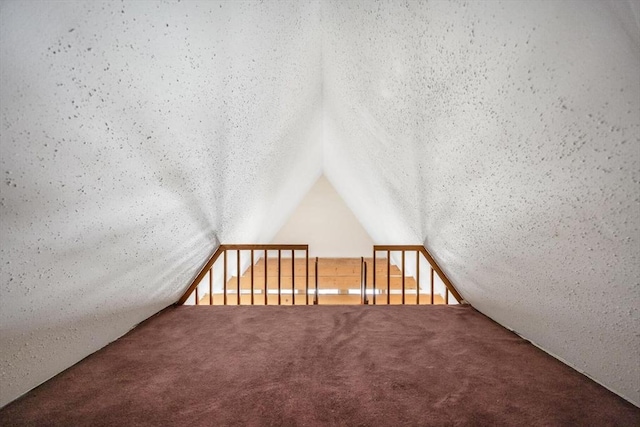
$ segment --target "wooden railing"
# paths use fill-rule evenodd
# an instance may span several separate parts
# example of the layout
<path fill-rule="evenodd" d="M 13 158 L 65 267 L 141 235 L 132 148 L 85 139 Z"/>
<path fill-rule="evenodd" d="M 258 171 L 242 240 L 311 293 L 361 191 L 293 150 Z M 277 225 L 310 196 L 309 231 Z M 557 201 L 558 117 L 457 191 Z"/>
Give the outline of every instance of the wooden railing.
<path fill-rule="evenodd" d="M 228 245 L 224 244 L 219 246 L 181 297 L 176 304 L 184 304 L 193 294 L 196 304 L 214 305 L 234 303 L 233 297 L 229 302 L 229 297 L 235 293 L 235 305 L 243 305 L 283 305 L 283 293 L 288 294 L 288 290 L 283 290 L 283 274 L 282 263 L 283 253 L 291 256 L 291 300 L 284 301 L 288 305 L 319 305 L 319 258 L 315 258 L 314 263 L 315 289 L 309 289 L 310 270 L 308 245 Z M 331 290 L 331 294 L 324 300 L 325 304 L 345 304 L 345 299 L 337 303 L 336 295 L 347 296 L 360 293 L 360 304 L 370 304 L 370 295 L 373 295 L 372 304 L 419 304 L 449 304 L 450 293 L 460 304 L 465 302 L 446 275 L 424 246 L 416 245 L 375 245 L 373 249 L 371 290 L 368 286 L 369 273 L 367 260 L 361 256 L 360 270 L 360 289 L 345 289 Z M 421 264 L 428 264 L 430 292 L 421 299 Z M 304 259 L 298 258 L 298 263 L 304 263 L 304 275 L 300 272 L 296 273 L 296 251 L 304 251 Z M 255 280 L 263 272 L 255 268 L 259 263 L 261 257 L 264 261 L 263 284 L 256 287 Z M 202 281 L 208 276 L 208 298 L 201 298 Z M 385 272 L 382 266 L 378 272 L 377 263 L 381 261 L 386 263 L 386 278 L 376 276 Z M 269 267 L 269 251 L 273 262 L 274 252 L 277 252 L 277 266 Z M 232 270 L 235 264 L 236 283 L 233 287 L 233 276 L 229 277 L 229 266 Z M 433 300 L 436 294 L 435 281 L 436 273 L 442 283 L 438 282 L 438 300 Z M 304 280 L 304 291 L 299 284 L 296 288 L 296 278 Z M 392 258 L 394 258 L 394 282 L 392 291 Z M 250 253 L 250 260 L 245 255 L 243 265 L 241 255 L 244 251 Z M 382 252 L 387 256 L 382 260 L 377 257 Z M 222 257 L 222 266 L 216 265 L 216 261 Z M 300 300 L 295 297 L 301 297 L 304 292 L 304 299 Z M 309 294 L 313 294 L 313 298 L 310 302 Z M 277 270 L 277 277 L 273 275 L 274 270 Z M 277 282 L 277 291 L 273 288 Z M 358 303 L 352 299 L 350 303 Z M 277 301 L 274 296 L 277 292 Z"/>
<path fill-rule="evenodd" d="M 449 293 L 460 303 L 465 302 L 449 279 L 425 247 L 420 245 L 374 245 L 373 250 L 373 279 L 372 283 L 373 297 L 373 304 L 377 304 L 378 284 L 376 274 L 376 260 L 378 252 L 386 252 L 386 293 L 386 304 L 391 304 L 391 257 L 394 252 L 401 252 L 400 269 L 402 273 L 401 284 L 401 303 L 405 305 L 406 299 L 406 293 L 405 282 L 406 252 L 415 252 L 415 266 L 416 294 L 416 304 L 420 304 L 420 255 L 424 256 L 430 267 L 430 304 L 434 304 L 434 272 L 437 274 L 446 288 L 444 295 L 444 300 L 445 304 L 449 304 Z M 364 294 L 366 294 L 366 280 L 364 283 Z"/>
<path fill-rule="evenodd" d="M 242 293 L 241 284 L 242 269 L 241 258 L 241 252 L 245 251 L 250 252 L 250 262 L 249 266 L 250 272 L 250 305 L 256 304 L 256 290 L 254 282 L 254 269 L 256 262 L 255 253 L 262 251 L 264 260 L 264 282 L 262 292 L 264 297 L 262 302 L 265 306 L 269 304 L 268 295 L 269 291 L 268 284 L 268 269 L 269 251 L 277 251 L 278 266 L 277 271 L 277 285 L 278 305 L 282 305 L 282 257 L 283 251 L 291 251 L 291 292 L 292 304 L 295 304 L 297 290 L 295 285 L 296 273 L 295 268 L 296 262 L 295 251 L 305 251 L 304 258 L 305 272 L 304 276 L 305 284 L 305 304 L 309 305 L 309 258 L 308 245 L 283 245 L 265 244 L 261 245 L 247 244 L 236 244 L 228 245 L 224 244 L 219 246 L 203 267 L 176 304 L 183 305 L 193 293 L 195 297 L 196 304 L 200 304 L 199 286 L 205 276 L 209 275 L 209 305 L 213 305 L 214 285 L 214 266 L 219 258 L 223 256 L 222 292 L 224 305 L 228 305 L 228 251 L 236 251 L 236 274 L 237 280 L 235 292 L 236 296 L 236 304 L 240 306 Z M 316 280 L 313 304 L 318 304 L 318 276 L 317 272 L 318 258 L 315 259 Z"/>

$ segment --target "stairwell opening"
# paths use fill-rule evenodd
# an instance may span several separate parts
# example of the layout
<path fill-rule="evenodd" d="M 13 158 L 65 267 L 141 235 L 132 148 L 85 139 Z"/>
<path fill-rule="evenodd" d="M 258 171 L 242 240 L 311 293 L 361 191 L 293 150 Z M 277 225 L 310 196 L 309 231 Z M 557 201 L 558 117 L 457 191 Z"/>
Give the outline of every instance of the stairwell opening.
<path fill-rule="evenodd" d="M 424 248 L 419 246 L 373 246 L 374 258 L 309 258 L 309 245 L 221 245 L 180 300 L 178 304 L 203 305 L 342 305 L 359 304 L 392 305 L 457 304 L 462 299 L 448 279 Z M 397 264 L 394 255 L 399 255 L 401 262 Z"/>

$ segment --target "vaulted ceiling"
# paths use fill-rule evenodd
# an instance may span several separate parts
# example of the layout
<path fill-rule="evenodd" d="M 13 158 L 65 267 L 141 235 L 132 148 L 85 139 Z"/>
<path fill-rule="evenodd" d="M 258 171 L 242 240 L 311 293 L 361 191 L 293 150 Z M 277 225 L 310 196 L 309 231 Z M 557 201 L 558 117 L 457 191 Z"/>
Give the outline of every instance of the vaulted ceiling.
<path fill-rule="evenodd" d="M 125 333 L 137 323 L 175 301 L 219 242 L 264 242 L 273 238 L 320 174 L 324 173 L 376 243 L 423 243 L 432 251 L 462 294 L 474 307 L 635 403 L 640 404 L 640 312 L 640 45 L 638 5 L 632 2 L 450 2 L 319 0 L 315 1 L 159 2 L 1 2 L 0 7 L 1 201 L 0 406 Z"/>

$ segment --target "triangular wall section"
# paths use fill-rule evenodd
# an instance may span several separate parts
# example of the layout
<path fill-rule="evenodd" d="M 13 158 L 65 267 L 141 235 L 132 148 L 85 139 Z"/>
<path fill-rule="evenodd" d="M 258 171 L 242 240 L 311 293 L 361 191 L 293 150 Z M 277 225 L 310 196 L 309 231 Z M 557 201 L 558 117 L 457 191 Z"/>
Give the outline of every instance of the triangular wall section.
<path fill-rule="evenodd" d="M 309 244 L 309 256 L 314 257 L 350 258 L 365 256 L 370 257 L 374 243 L 372 239 L 326 177 L 322 175 L 312 187 L 284 225 L 272 240 L 273 243 Z"/>

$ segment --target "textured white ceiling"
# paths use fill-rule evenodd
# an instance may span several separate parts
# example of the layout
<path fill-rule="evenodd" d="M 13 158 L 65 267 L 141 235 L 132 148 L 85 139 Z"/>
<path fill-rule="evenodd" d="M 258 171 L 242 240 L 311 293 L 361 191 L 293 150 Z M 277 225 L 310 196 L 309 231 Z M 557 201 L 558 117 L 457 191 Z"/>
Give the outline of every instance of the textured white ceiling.
<path fill-rule="evenodd" d="M 462 293 L 474 306 L 629 399 L 640 404 L 640 313 L 640 187 L 640 44 L 637 5 L 630 2 L 388 2 L 326 0 L 303 2 L 1 2 L 0 7 L 1 199 L 0 406 L 128 331 L 133 325 L 176 300 L 217 242 L 269 241 L 323 171 L 374 240 L 380 243 L 423 243 L 434 252 Z"/>
<path fill-rule="evenodd" d="M 1 223 L 0 358 L 0 406 L 118 337 L 145 318 L 177 300 L 217 242 L 251 242 L 271 239 L 321 172 L 321 44 L 318 4 L 291 2 L 4 2 L 0 4 L 0 95 L 2 114 L 0 219 Z"/>
<path fill-rule="evenodd" d="M 322 3 L 325 125 L 325 173 L 376 242 L 423 243 L 433 252 L 462 294 L 474 307 L 632 401 L 640 405 L 640 41 L 637 2 L 504 1 L 500 2 L 345 2 L 338 0 Z"/>

